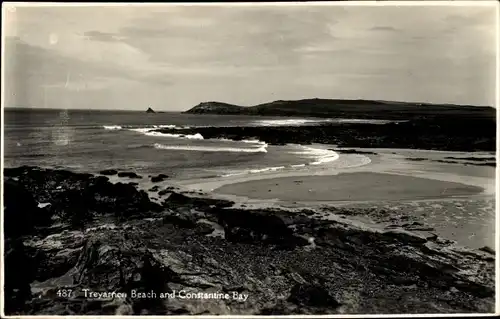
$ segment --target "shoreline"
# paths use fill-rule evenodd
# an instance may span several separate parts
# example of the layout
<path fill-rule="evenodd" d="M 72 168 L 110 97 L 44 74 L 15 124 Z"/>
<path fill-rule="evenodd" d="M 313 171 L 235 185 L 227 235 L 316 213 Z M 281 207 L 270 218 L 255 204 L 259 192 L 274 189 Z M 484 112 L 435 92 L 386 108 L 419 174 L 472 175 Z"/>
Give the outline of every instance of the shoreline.
<path fill-rule="evenodd" d="M 494 195 L 496 190 L 495 181 L 496 171 L 494 167 L 471 167 L 472 174 L 461 175 L 460 170 L 467 166 L 459 163 L 447 163 L 411 161 L 411 154 L 416 152 L 420 158 L 435 157 L 439 159 L 444 158 L 448 155 L 458 155 L 469 156 L 473 154 L 484 156 L 492 156 L 491 152 L 462 152 L 404 149 L 356 148 L 348 148 L 360 153 L 346 154 L 340 153 L 341 158 L 348 156 L 363 156 L 369 158 L 369 162 L 354 166 L 335 168 L 336 161 L 319 166 L 307 166 L 296 170 L 274 171 L 263 172 L 258 174 L 245 174 L 222 177 L 198 179 L 185 179 L 176 181 L 177 185 L 192 189 L 201 190 L 205 192 L 212 192 L 226 185 L 258 180 L 290 177 L 325 176 L 334 176 L 342 173 L 363 172 L 374 172 L 416 177 L 447 182 L 454 182 L 484 188 L 484 194 Z M 440 170 L 446 168 L 458 170 L 449 172 Z M 482 176 L 477 172 L 484 172 Z M 342 150 L 347 148 L 340 148 Z"/>

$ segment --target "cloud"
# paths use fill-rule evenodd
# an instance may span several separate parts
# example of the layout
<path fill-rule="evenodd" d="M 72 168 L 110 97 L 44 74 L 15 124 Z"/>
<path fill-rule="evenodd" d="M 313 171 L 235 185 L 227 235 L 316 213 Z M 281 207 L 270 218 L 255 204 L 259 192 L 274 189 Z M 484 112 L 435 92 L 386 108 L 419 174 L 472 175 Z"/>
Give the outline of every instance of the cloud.
<path fill-rule="evenodd" d="M 397 30 L 396 28 L 389 26 L 376 26 L 371 28 L 368 30 L 373 31 L 390 32 L 396 32 Z"/>
<path fill-rule="evenodd" d="M 70 57 L 61 54 L 57 51 L 31 45 L 21 40 L 17 37 L 5 37 L 5 47 L 6 63 L 5 68 L 6 88 L 12 91 L 23 91 L 23 94 L 17 94 L 18 98 L 24 99 L 38 96 L 41 88 L 63 88 L 80 91 L 100 89 L 115 85 L 119 79 L 129 81 L 144 82 L 164 86 L 172 83 L 164 73 L 161 77 L 158 72 L 154 78 L 150 74 L 137 72 L 129 69 L 118 68 L 94 61 L 84 61 L 76 57 Z"/>
<path fill-rule="evenodd" d="M 97 31 L 85 31 L 83 35 L 89 40 L 95 41 L 110 42 L 115 42 L 120 41 L 120 39 L 117 35 L 110 33 L 103 32 Z"/>
<path fill-rule="evenodd" d="M 124 37 L 126 43 L 137 48 L 150 55 L 151 61 L 181 64 L 188 68 L 203 61 L 218 65 L 261 66 L 271 67 L 282 64 L 293 66 L 301 57 L 294 51 L 308 43 L 331 39 L 326 25 L 322 26 L 318 22 L 322 20 L 332 23 L 336 22 L 332 18 L 318 11 L 300 11 L 282 8 L 273 10 L 261 8 L 219 8 L 215 11 L 211 7 L 197 8 L 186 8 L 179 9 L 173 14 L 168 12 L 164 13 L 153 12 L 149 16 L 133 21 L 131 26 L 125 26 L 120 31 L 120 36 Z M 178 16 L 182 16 L 182 24 L 178 20 Z M 202 23 L 198 20 L 203 16 Z M 208 12 L 212 14 L 202 14 Z"/>
<path fill-rule="evenodd" d="M 323 6 L 198 6 L 156 6 L 19 8 L 8 31 L 12 37 L 7 41 L 9 90 L 25 102 L 38 105 L 42 88 L 52 92 L 55 104 L 57 96 L 65 96 L 76 105 L 116 105 L 133 108 L 143 104 L 162 105 L 179 111 L 205 100 L 219 100 L 248 105 L 275 99 L 288 99 L 304 97 L 355 97 L 412 100 L 474 104 L 490 104 L 494 99 L 494 69 L 495 55 L 494 10 L 470 6 L 456 7 L 403 6 L 399 7 Z"/>

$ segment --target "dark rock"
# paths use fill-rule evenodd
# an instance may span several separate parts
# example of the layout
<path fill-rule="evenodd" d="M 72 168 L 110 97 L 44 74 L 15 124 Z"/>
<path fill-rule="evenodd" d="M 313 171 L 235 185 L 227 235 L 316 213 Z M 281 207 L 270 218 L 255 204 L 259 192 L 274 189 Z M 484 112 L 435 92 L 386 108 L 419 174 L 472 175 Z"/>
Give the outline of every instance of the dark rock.
<path fill-rule="evenodd" d="M 163 217 L 163 223 L 166 224 L 172 224 L 182 228 L 195 228 L 196 226 L 196 220 L 193 216 L 189 215 L 179 214 L 181 213 L 175 213 L 171 214 L 168 214 Z"/>
<path fill-rule="evenodd" d="M 153 192 L 157 192 L 159 190 L 159 186 L 155 186 L 150 189 L 147 191 Z"/>
<path fill-rule="evenodd" d="M 28 256 L 26 252 L 26 249 L 20 239 L 5 240 L 4 254 L 4 270 L 7 275 L 4 276 L 4 291 L 5 313 L 8 314 L 21 310 L 27 301 L 32 298 L 30 284 L 34 279 L 36 275 L 37 266 L 33 259 Z"/>
<path fill-rule="evenodd" d="M 405 243 L 420 244 L 427 242 L 427 238 L 412 233 L 401 230 L 389 230 L 391 231 L 386 231 L 384 234 L 385 236 L 399 240 Z"/>
<path fill-rule="evenodd" d="M 58 249 L 39 250 L 33 255 L 33 259 L 36 263 L 38 267 L 35 279 L 40 282 L 42 282 L 52 278 L 56 278 L 64 275 L 75 266 L 78 260 L 81 250 L 65 247 Z M 80 240 L 80 248 L 83 244 Z"/>
<path fill-rule="evenodd" d="M 151 202 L 146 192 L 137 190 L 133 185 L 120 183 L 113 184 L 109 182 L 108 177 L 74 173 L 68 171 L 43 169 L 28 167 L 23 167 L 9 172 L 17 175 L 19 182 L 9 181 L 6 185 L 6 223 L 14 225 L 22 223 L 23 233 L 36 226 L 43 226 L 51 222 L 51 217 L 57 216 L 68 222 L 75 228 L 80 229 L 97 216 L 109 214 L 119 218 L 139 217 L 163 210 L 161 205 Z M 29 191 L 22 191 L 20 187 L 15 187 L 16 183 L 20 183 L 29 187 Z M 51 204 L 41 210 L 37 208 L 38 202 Z M 13 215 L 9 213 L 10 209 L 23 212 Z M 7 232 L 16 231 L 17 227 L 12 225 Z M 16 221 L 19 216 L 23 218 Z"/>
<path fill-rule="evenodd" d="M 331 149 L 334 151 L 339 153 L 348 154 L 360 154 L 373 155 L 377 155 L 377 153 L 368 151 L 357 150 L 353 149 L 346 149 L 342 150 L 336 149 Z"/>
<path fill-rule="evenodd" d="M 490 254 L 495 255 L 495 250 L 488 246 L 485 246 L 479 249 L 480 250 L 486 252 Z"/>
<path fill-rule="evenodd" d="M 159 174 L 159 175 L 151 177 L 151 182 L 155 183 L 160 182 L 167 178 L 168 178 L 168 176 L 164 174 Z"/>
<path fill-rule="evenodd" d="M 36 226 L 47 226 L 50 222 L 50 215 L 44 210 L 39 209 L 37 203 L 31 193 L 21 186 L 19 182 L 7 179 L 4 183 L 4 233 L 6 237 L 15 237 L 32 232 Z"/>
<path fill-rule="evenodd" d="M 146 111 L 146 113 L 156 113 L 152 108 L 148 108 Z"/>
<path fill-rule="evenodd" d="M 163 196 L 171 192 L 169 191 L 171 190 L 164 189 L 166 190 L 162 190 L 158 192 L 159 197 L 160 196 Z"/>
<path fill-rule="evenodd" d="M 212 210 L 212 207 L 220 208 L 234 206 L 234 202 L 223 200 L 208 198 L 191 197 L 178 193 L 171 191 L 165 190 L 165 194 L 170 191 L 169 197 L 163 202 L 164 206 L 169 207 L 177 207 L 180 205 L 187 208 L 188 207 L 195 208 L 199 209 L 203 211 L 208 211 Z M 163 195 L 164 190 L 157 194 Z"/>
<path fill-rule="evenodd" d="M 213 233 L 214 229 L 214 227 L 206 223 L 197 223 L 196 228 L 197 233 L 204 234 L 209 234 Z"/>
<path fill-rule="evenodd" d="M 77 271 L 74 276 L 74 281 L 85 287 L 96 289 L 103 291 L 114 291 L 125 292 L 130 295 L 131 290 L 141 293 L 154 291 L 157 295 L 170 291 L 168 283 L 175 279 L 176 274 L 157 262 L 149 252 L 131 251 L 124 247 L 114 246 L 110 246 L 104 243 L 104 241 L 97 238 L 92 238 L 86 243 L 75 268 Z M 134 314 L 140 314 L 142 309 L 147 309 L 149 313 L 164 313 L 164 306 L 159 298 L 131 300 Z"/>
<path fill-rule="evenodd" d="M 301 306 L 320 307 L 333 309 L 339 307 L 341 304 L 331 296 L 327 290 L 323 287 L 315 285 L 309 284 L 297 284 L 292 287 L 288 301 Z"/>
<path fill-rule="evenodd" d="M 216 209 L 215 211 L 218 218 L 218 223 L 225 229 L 225 237 L 228 241 L 233 242 L 260 244 L 268 244 L 277 245 L 284 249 L 292 249 L 297 246 L 304 246 L 309 243 L 303 238 L 295 236 L 291 228 L 279 217 L 269 212 L 256 210 L 248 210 Z"/>
<path fill-rule="evenodd" d="M 117 170 L 113 169 L 106 169 L 108 170 L 103 170 L 99 172 L 99 174 L 108 176 L 112 176 L 117 174 L 118 172 Z"/>
<path fill-rule="evenodd" d="M 424 158 L 406 158 L 406 160 L 415 161 L 424 161 L 428 159 Z"/>
<path fill-rule="evenodd" d="M 407 227 L 406 230 L 411 231 L 435 231 L 435 228 L 431 227 Z"/>
<path fill-rule="evenodd" d="M 141 179 L 142 177 L 142 176 L 135 174 L 137 173 L 131 172 L 119 172 L 118 175 L 118 177 L 126 177 L 130 178 Z"/>

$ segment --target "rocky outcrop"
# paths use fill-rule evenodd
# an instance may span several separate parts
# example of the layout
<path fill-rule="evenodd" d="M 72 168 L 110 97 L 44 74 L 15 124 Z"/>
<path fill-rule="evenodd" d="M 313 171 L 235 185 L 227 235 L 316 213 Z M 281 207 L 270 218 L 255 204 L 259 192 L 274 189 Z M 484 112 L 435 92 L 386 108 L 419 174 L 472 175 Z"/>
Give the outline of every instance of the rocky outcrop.
<path fill-rule="evenodd" d="M 133 172 L 118 172 L 118 177 L 125 177 L 133 179 L 140 179 L 143 177 Z"/>
<path fill-rule="evenodd" d="M 436 118 L 434 119 L 411 119 L 410 121 L 384 124 L 335 123 L 295 127 L 291 126 L 283 126 L 271 127 L 267 126 L 243 127 L 202 127 L 186 129 L 169 129 L 165 128 L 153 130 L 158 132 L 176 134 L 200 134 L 206 139 L 217 139 L 222 138 L 234 140 L 255 139 L 274 145 L 295 144 L 309 144 L 313 143 L 334 144 L 340 147 L 373 148 L 401 148 L 458 151 L 496 151 L 496 123 L 494 118 Z M 476 130 L 464 130 L 463 128 L 475 126 Z"/>
<path fill-rule="evenodd" d="M 146 113 L 156 113 L 153 109 L 149 107 L 146 111 Z"/>
<path fill-rule="evenodd" d="M 110 183 L 107 177 L 76 173 L 60 170 L 43 169 L 35 167 L 24 167 L 15 169 L 5 169 L 4 174 L 6 178 L 6 222 L 10 225 L 17 225 L 22 222 L 24 231 L 31 229 L 31 222 L 35 226 L 43 226 L 56 218 L 77 228 L 81 228 L 85 224 L 96 218 L 106 215 L 121 219 L 143 216 L 147 216 L 152 213 L 162 211 L 161 205 L 151 202 L 146 192 L 137 190 L 133 185 L 118 183 Z M 38 203 L 44 204 L 43 209 L 38 209 Z M 12 226 L 9 231 L 15 231 L 17 226 Z"/>
<path fill-rule="evenodd" d="M 15 237 L 33 232 L 36 226 L 47 226 L 50 222 L 50 217 L 45 210 L 39 209 L 38 204 L 35 200 L 30 192 L 18 181 L 10 179 L 4 180 L 4 218 L 2 227 L 4 228 L 4 233 L 7 238 Z"/>
<path fill-rule="evenodd" d="M 85 314 L 114 314 L 127 308 L 130 314 L 304 314 L 379 313 L 383 307 L 388 312 L 411 311 L 442 312 L 462 312 L 491 311 L 494 304 L 493 273 L 494 261 L 487 261 L 486 254 L 455 251 L 432 242 L 420 243 L 415 246 L 404 239 L 353 229 L 338 223 L 308 225 L 310 234 L 315 235 L 323 227 L 323 234 L 347 234 L 337 241 L 316 240 L 316 248 L 296 245 L 294 250 L 283 249 L 279 243 L 266 242 L 265 238 L 254 237 L 252 241 L 236 242 L 212 236 L 193 226 L 209 214 L 201 212 L 196 215 L 186 210 L 186 215 L 177 212 L 177 217 L 193 222 L 183 225 L 174 219 L 126 223 L 116 227 L 94 229 L 86 233 L 83 247 L 70 270 L 63 277 L 71 277 L 73 281 L 63 287 L 81 292 L 76 296 L 58 305 L 49 290 L 40 298 L 38 294 L 33 298 L 39 303 L 50 300 L 50 308 L 47 304 L 37 311 L 41 314 L 65 314 L 68 307 L 74 309 L 88 309 Z M 178 293 L 228 293 L 230 300 L 216 299 L 195 300 L 167 296 L 174 291 Z M 110 300 L 90 300 L 82 296 L 82 288 L 98 292 L 111 291 L 127 293 L 127 297 Z M 154 297 L 138 298 L 130 296 L 154 291 Z M 295 235 L 307 235 L 290 219 L 296 227 Z"/>
<path fill-rule="evenodd" d="M 29 302 L 32 298 L 30 283 L 34 280 L 37 269 L 37 265 L 34 261 L 34 259 L 29 256 L 21 239 L 7 239 L 4 243 L 4 256 L 5 274 L 4 279 L 5 313 L 19 313 L 26 309 L 26 302 Z"/>
<path fill-rule="evenodd" d="M 103 170 L 99 172 L 99 174 L 107 176 L 111 176 L 119 174 L 118 173 L 118 171 L 114 169 L 105 169 L 107 170 Z"/>
<path fill-rule="evenodd" d="M 292 288 L 288 300 L 300 306 L 309 306 L 321 308 L 332 308 L 334 309 L 340 306 L 340 303 L 335 300 L 326 289 L 318 285 L 307 284 L 305 283 L 295 284 Z"/>
<path fill-rule="evenodd" d="M 151 182 L 156 183 L 160 182 L 168 178 L 168 175 L 163 174 L 159 174 L 159 175 L 151 177 Z"/>

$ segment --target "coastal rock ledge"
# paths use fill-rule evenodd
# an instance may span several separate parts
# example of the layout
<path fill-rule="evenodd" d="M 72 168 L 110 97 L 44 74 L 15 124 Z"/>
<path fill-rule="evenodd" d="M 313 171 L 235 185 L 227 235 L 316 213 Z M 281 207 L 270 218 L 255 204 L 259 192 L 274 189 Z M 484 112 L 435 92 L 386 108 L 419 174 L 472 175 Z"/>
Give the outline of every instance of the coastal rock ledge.
<path fill-rule="evenodd" d="M 191 197 L 172 188 L 161 204 L 153 203 L 146 193 L 129 184 L 111 183 L 107 177 L 26 166 L 5 170 L 5 229 L 11 229 L 5 236 L 5 310 L 7 315 L 113 315 L 117 314 L 186 315 L 248 315 L 422 313 L 494 313 L 494 255 L 489 252 L 462 248 L 438 237 L 427 238 L 404 231 L 378 231 L 358 228 L 346 222 L 327 220 L 310 210 L 287 210 L 274 208 L 246 209 L 233 207 L 234 203 L 205 196 Z M 209 299 L 181 298 L 187 295 L 205 297 Z"/>

